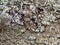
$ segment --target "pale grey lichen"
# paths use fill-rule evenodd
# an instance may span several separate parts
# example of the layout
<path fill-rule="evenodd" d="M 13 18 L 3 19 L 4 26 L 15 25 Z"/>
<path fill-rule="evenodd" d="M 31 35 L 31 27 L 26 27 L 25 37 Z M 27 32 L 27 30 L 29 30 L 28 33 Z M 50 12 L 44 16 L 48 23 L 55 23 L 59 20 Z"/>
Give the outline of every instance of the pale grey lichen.
<path fill-rule="evenodd" d="M 5 6 L 8 2 L 8 0 L 1 0 L 1 4 L 2 2 Z"/>
<path fill-rule="evenodd" d="M 51 24 L 49 23 L 53 21 L 54 22 L 56 18 L 56 17 L 51 14 L 52 15 L 47 15 L 43 18 L 42 23 L 42 24 L 49 25 Z"/>

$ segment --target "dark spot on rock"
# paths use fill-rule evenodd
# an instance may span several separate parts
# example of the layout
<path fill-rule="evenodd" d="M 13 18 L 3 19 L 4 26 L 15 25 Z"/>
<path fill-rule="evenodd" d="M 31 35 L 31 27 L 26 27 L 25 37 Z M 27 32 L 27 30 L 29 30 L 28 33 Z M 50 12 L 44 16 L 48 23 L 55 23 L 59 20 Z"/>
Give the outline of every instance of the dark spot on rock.
<path fill-rule="evenodd" d="M 54 8 L 50 8 L 50 11 L 54 11 Z"/>
<path fill-rule="evenodd" d="M 58 12 L 60 12 L 60 10 L 55 11 Z"/>
<path fill-rule="evenodd" d="M 57 37 L 57 39 L 60 39 L 60 37 Z"/>
<path fill-rule="evenodd" d="M 42 10 L 44 9 L 42 9 L 38 7 L 36 9 L 36 13 L 39 14 L 44 11 Z"/>
<path fill-rule="evenodd" d="M 36 23 L 35 21 L 36 27 L 38 25 L 37 21 Z"/>
<path fill-rule="evenodd" d="M 24 14 L 21 14 L 22 17 L 24 17 Z"/>
<path fill-rule="evenodd" d="M 36 20 L 34 18 L 30 18 L 32 19 L 30 20 L 34 22 Z"/>
<path fill-rule="evenodd" d="M 0 29 L 0 33 L 2 33 L 2 29 Z"/>
<path fill-rule="evenodd" d="M 18 13 L 17 9 L 16 11 L 15 9 L 15 13 Z"/>

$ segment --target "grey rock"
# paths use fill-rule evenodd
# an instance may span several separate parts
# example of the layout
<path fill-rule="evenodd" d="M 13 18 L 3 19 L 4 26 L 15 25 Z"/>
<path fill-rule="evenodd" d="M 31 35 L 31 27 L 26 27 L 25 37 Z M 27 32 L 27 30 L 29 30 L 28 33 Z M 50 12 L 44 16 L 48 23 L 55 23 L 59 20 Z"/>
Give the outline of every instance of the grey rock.
<path fill-rule="evenodd" d="M 37 38 L 35 36 L 31 35 L 30 35 L 28 39 L 31 40 L 35 40 Z"/>

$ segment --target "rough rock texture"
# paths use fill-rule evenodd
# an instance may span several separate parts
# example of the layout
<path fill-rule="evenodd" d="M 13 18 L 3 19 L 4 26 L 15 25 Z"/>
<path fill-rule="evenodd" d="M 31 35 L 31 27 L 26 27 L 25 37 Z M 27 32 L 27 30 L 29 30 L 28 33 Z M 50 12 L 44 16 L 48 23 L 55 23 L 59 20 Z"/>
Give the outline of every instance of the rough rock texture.
<path fill-rule="evenodd" d="M 59 4 L 60 1 L 58 0 L 0 0 L 0 45 L 60 45 L 60 2 Z"/>

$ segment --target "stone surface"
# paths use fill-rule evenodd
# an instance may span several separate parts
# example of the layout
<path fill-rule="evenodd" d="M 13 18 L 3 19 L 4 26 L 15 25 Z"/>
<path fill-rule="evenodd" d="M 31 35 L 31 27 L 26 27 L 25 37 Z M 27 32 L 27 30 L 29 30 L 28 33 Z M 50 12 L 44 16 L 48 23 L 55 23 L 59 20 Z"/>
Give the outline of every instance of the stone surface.
<path fill-rule="evenodd" d="M 60 2 L 59 4 L 60 1 L 58 0 L 0 0 L 0 45 L 60 45 Z"/>

